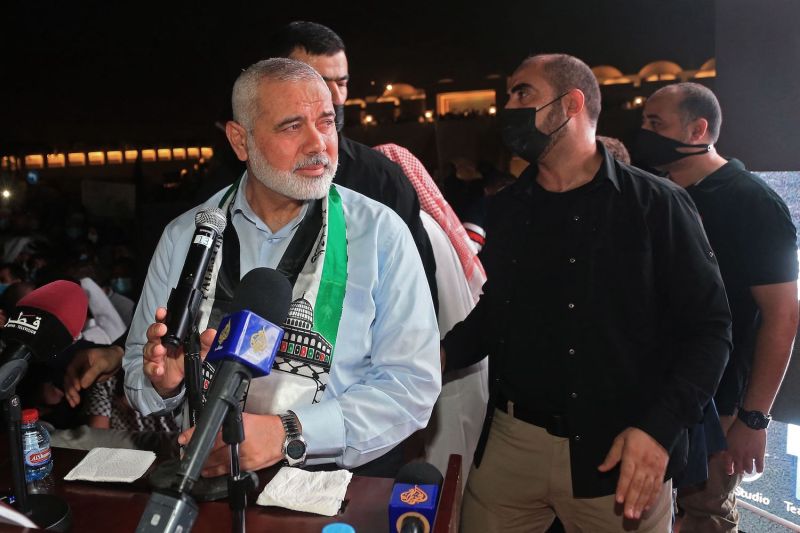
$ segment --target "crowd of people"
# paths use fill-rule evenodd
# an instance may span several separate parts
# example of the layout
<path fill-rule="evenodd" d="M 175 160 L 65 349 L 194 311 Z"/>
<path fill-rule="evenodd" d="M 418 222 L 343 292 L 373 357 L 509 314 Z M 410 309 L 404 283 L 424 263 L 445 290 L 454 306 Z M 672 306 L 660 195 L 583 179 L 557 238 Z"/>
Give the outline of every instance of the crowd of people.
<path fill-rule="evenodd" d="M 231 148 L 247 169 L 232 183 L 167 225 L 153 255 L 141 292 L 133 290 L 131 250 L 122 243 L 104 243 L 103 232 L 78 211 L 67 215 L 62 236 L 40 235 L 35 215 L 11 215 L 0 275 L 5 316 L 24 293 L 55 278 L 73 279 L 87 291 L 90 311 L 80 340 L 51 367 L 29 376 L 25 400 L 47 410 L 43 418 L 62 430 L 84 423 L 92 428 L 163 434 L 183 445 L 190 441 L 182 347 L 175 352 L 163 344 L 167 298 L 178 280 L 199 212 L 215 206 L 225 213 L 227 224 L 209 269 L 208 289 L 198 317 L 204 354 L 242 276 L 255 267 L 271 267 L 286 275 L 294 287 L 284 338 L 270 376 L 253 380 L 243 416 L 242 469 L 257 470 L 282 461 L 309 469 L 347 468 L 359 474 L 393 477 L 408 458 L 423 457 L 444 471 L 450 452 L 464 456 L 466 482 L 461 523 L 462 532 L 544 532 L 558 519 L 566 531 L 737 531 L 734 492 L 743 472 L 763 471 L 769 413 L 787 367 L 798 324 L 796 232 L 783 200 L 738 160 L 725 158 L 715 151 L 723 114 L 712 90 L 691 82 L 661 88 L 645 103 L 641 131 L 632 152 L 656 174 L 632 166 L 624 145 L 595 135 L 602 108 L 598 82 L 585 62 L 563 53 L 525 58 L 510 78 L 506 108 L 498 112 L 502 142 L 526 167 L 517 178 L 486 165 L 455 160 L 442 192 L 416 156 L 394 144 L 370 148 L 341 135 L 349 74 L 345 44 L 330 28 L 311 22 L 293 22 L 271 37 L 261 60 L 243 71 L 232 88 L 232 115 L 224 128 Z M 228 472 L 227 448 L 219 441 L 203 468 L 207 477 Z M 83 439 L 68 433 L 58 442 L 75 444 Z"/>

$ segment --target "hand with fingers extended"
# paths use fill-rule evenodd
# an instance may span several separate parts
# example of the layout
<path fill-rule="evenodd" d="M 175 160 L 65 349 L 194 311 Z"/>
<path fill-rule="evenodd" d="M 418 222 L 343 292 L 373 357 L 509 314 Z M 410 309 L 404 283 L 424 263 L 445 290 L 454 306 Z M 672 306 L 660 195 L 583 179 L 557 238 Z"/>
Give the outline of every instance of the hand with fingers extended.
<path fill-rule="evenodd" d="M 731 426 L 726 435 L 728 449 L 721 452 L 728 475 L 741 474 L 745 473 L 752 474 L 754 469 L 759 473 L 764 471 L 764 461 L 767 438 L 767 429 L 752 429 L 740 420 L 736 419 Z"/>
<path fill-rule="evenodd" d="M 87 389 L 96 382 L 103 382 L 109 379 L 120 369 L 124 351 L 120 346 L 100 346 L 84 349 L 77 352 L 70 362 L 66 370 L 64 380 L 64 392 L 70 406 L 74 408 L 81 402 L 80 391 Z"/>
<path fill-rule="evenodd" d="M 624 504 L 624 516 L 630 519 L 637 520 L 641 518 L 642 512 L 647 511 L 656 501 L 662 489 L 669 456 L 668 452 L 658 442 L 645 432 L 639 429 L 631 427 L 625 430 L 616 437 L 604 461 L 597 469 L 602 472 L 608 472 L 620 463 L 620 474 L 615 497 L 617 503 Z"/>
<path fill-rule="evenodd" d="M 242 471 L 256 471 L 270 466 L 284 459 L 282 452 L 283 443 L 285 439 L 285 432 L 280 417 L 273 415 L 261 415 L 242 413 L 242 419 L 245 437 L 239 448 L 240 467 Z M 222 475 L 230 472 L 230 462 L 229 447 L 223 440 L 220 431 L 202 471 L 203 477 L 213 477 Z M 192 427 L 178 437 L 179 444 L 186 445 L 191 439 L 196 427 Z"/>
<path fill-rule="evenodd" d="M 155 318 L 156 322 L 149 326 L 146 333 L 147 341 L 143 348 L 143 370 L 157 392 L 163 397 L 167 398 L 176 395 L 184 378 L 184 351 L 182 346 L 175 349 L 162 344 L 161 339 L 167 332 L 167 327 L 163 322 L 166 317 L 166 308 L 160 307 L 156 311 Z M 200 335 L 201 349 L 201 358 L 205 357 L 208 352 L 216 334 L 216 329 L 207 329 Z"/>

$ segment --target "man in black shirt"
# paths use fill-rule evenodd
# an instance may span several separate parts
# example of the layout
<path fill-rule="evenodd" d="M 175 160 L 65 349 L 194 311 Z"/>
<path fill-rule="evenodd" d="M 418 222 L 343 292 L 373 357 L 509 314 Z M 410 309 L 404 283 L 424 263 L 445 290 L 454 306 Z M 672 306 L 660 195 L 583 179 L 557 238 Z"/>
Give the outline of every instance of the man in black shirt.
<path fill-rule="evenodd" d="M 430 288 L 434 306 L 438 309 L 438 296 L 435 277 L 435 262 L 431 245 L 420 218 L 420 204 L 414 188 L 399 166 L 380 153 L 339 133 L 339 153 L 338 168 L 333 182 L 356 191 L 393 209 L 406 222 L 419 252 Z M 296 21 L 283 27 L 269 39 L 267 50 L 269 57 L 285 57 L 302 61 L 310 65 L 322 76 L 331 92 L 336 118 L 337 131 L 341 132 L 344 122 L 344 109 L 347 96 L 349 75 L 344 43 L 334 31 L 323 25 L 312 22 Z"/>
<path fill-rule="evenodd" d="M 741 479 L 742 472 L 763 471 L 769 413 L 785 373 L 798 325 L 797 264 L 796 233 L 788 210 L 782 199 L 759 178 L 747 171 L 739 160 L 722 158 L 714 148 L 721 126 L 721 111 L 716 97 L 707 87 L 694 83 L 679 83 L 662 88 L 648 99 L 645 107 L 638 154 L 646 163 L 666 171 L 670 179 L 687 190 L 698 208 L 711 245 L 718 259 L 732 314 L 733 350 L 715 398 L 727 440 L 728 450 L 711 456 L 707 483 L 702 486 L 679 491 L 679 505 L 687 512 L 681 527 L 682 532 L 737 531 L 734 491 Z"/>
<path fill-rule="evenodd" d="M 489 354 L 491 405 L 464 496 L 462 523 L 465 532 L 545 531 L 557 514 L 568 530 L 598 531 L 625 530 L 664 532 L 671 528 L 671 477 L 683 468 L 687 446 L 687 427 L 698 422 L 720 379 L 730 349 L 730 316 L 718 267 L 690 198 L 680 187 L 612 159 L 594 136 L 600 108 L 599 87 L 588 66 L 576 58 L 562 54 L 531 57 L 511 77 L 510 100 L 500 118 L 503 139 L 510 149 L 531 163 L 517 182 L 496 195 L 490 207 L 483 261 L 489 278 L 478 306 L 442 342 L 446 371 L 471 364 Z"/>

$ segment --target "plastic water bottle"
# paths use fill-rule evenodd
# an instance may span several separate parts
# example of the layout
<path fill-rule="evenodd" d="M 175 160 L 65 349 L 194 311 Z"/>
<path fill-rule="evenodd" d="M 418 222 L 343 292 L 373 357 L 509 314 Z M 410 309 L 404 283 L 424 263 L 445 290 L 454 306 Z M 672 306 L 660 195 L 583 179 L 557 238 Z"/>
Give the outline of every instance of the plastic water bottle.
<path fill-rule="evenodd" d="M 22 423 L 21 427 L 26 480 L 29 483 L 41 480 L 48 476 L 52 470 L 53 466 L 50 443 L 50 437 L 48 432 L 39 422 L 39 416 L 38 409 L 25 409 L 22 413 Z"/>

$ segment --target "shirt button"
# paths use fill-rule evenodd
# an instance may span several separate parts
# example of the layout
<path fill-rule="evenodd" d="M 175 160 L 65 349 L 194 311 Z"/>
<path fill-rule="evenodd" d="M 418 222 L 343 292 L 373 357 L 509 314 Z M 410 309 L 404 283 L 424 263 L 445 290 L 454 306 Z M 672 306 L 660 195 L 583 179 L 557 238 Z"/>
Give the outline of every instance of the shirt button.
<path fill-rule="evenodd" d="M 580 216 L 576 215 L 573 217 L 573 221 L 578 222 L 580 220 Z"/>
<path fill-rule="evenodd" d="M 569 309 L 573 309 L 575 308 L 575 304 L 573 303 L 569 303 L 568 306 Z"/>
<path fill-rule="evenodd" d="M 572 257 L 570 258 L 568 259 L 570 260 L 568 260 L 570 264 L 572 264 L 576 263 L 576 258 Z"/>
<path fill-rule="evenodd" d="M 569 355 L 575 355 L 576 351 L 575 349 L 571 348 L 568 351 Z"/>
<path fill-rule="evenodd" d="M 581 440 L 581 436 L 579 435 L 575 435 L 574 438 L 575 441 L 579 441 Z"/>
<path fill-rule="evenodd" d="M 510 305 L 511 304 L 511 300 L 510 299 L 506 299 L 505 302 L 506 305 Z"/>
<path fill-rule="evenodd" d="M 572 399 L 576 399 L 578 396 L 578 394 L 574 392 L 570 394 L 570 396 Z"/>
<path fill-rule="evenodd" d="M 512 258 L 511 261 L 512 264 L 517 264 L 517 260 L 516 258 Z"/>

